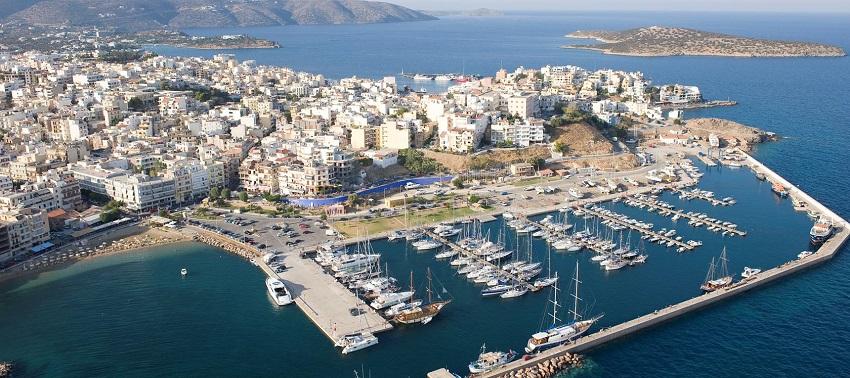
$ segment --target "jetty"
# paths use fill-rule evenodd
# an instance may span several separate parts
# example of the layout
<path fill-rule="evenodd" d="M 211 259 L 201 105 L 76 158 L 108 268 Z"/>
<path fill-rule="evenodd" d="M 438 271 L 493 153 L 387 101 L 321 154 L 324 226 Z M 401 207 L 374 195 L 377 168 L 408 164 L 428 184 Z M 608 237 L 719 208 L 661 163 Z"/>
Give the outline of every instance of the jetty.
<path fill-rule="evenodd" d="M 808 206 L 833 219 L 837 232 L 809 256 L 798 258 L 757 274 L 746 280 L 737 282 L 727 287 L 691 298 L 628 321 L 596 332 L 567 344 L 515 361 L 498 368 L 477 376 L 478 377 L 511 377 L 546 360 L 575 353 L 584 352 L 619 338 L 632 334 L 740 294 L 788 276 L 832 259 L 845 244 L 850 235 L 850 224 L 829 209 L 747 154 L 747 163 L 762 172 L 772 180 L 781 183 L 801 201 L 805 202 Z"/>
<path fill-rule="evenodd" d="M 252 246 L 204 229 L 192 226 L 192 230 L 196 232 L 195 240 L 219 247 L 249 259 L 269 276 L 281 279 L 293 295 L 295 303 L 320 330 L 334 343 L 343 335 L 362 332 L 378 333 L 392 329 L 392 325 L 361 299 L 311 261 L 300 258 L 297 253 L 290 253 L 285 256 L 286 270 L 282 273 L 276 273 L 260 257 L 264 254 Z M 352 312 L 360 310 L 361 315 L 353 317 Z M 262 283 L 258 282 L 257 290 L 263 290 Z"/>
<path fill-rule="evenodd" d="M 661 213 L 662 210 L 671 217 L 687 218 L 693 226 L 700 223 L 702 223 L 718 232 L 723 232 L 729 235 L 746 236 L 748 232 L 729 226 L 730 222 L 726 222 L 707 217 L 702 214 L 689 213 L 674 209 L 665 207 L 644 199 L 638 198 L 637 196 L 633 196 L 628 198 L 629 200 L 657 210 Z"/>
<path fill-rule="evenodd" d="M 429 229 L 425 229 L 423 232 L 431 238 L 440 242 L 447 246 L 451 249 L 457 251 L 465 257 L 472 258 L 477 262 L 492 267 L 497 275 L 514 283 L 515 284 L 524 286 L 531 291 L 536 291 L 539 289 L 527 281 L 520 278 L 516 275 L 508 271 L 503 270 L 498 265 L 486 260 L 484 257 L 476 255 L 473 251 L 463 247 L 448 239 L 440 236 Z"/>
<path fill-rule="evenodd" d="M 591 207 L 580 207 L 576 206 L 572 209 L 582 211 L 588 214 L 631 229 L 639 232 L 644 235 L 650 235 L 653 237 L 663 241 L 666 243 L 680 247 L 686 250 L 693 250 L 695 246 L 674 238 L 645 227 L 624 221 L 616 217 L 611 216 L 595 210 Z"/>

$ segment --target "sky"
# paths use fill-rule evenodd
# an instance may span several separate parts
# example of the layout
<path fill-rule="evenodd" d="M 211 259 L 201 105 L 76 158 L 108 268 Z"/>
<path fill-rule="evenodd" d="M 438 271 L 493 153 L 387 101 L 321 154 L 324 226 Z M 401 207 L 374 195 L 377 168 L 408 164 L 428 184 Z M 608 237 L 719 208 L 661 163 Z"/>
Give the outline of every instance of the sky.
<path fill-rule="evenodd" d="M 721 0 L 699 1 L 665 0 L 599 0 L 595 1 L 557 0 L 383 0 L 416 9 L 433 10 L 458 10 L 479 8 L 483 7 L 502 10 L 561 10 L 565 11 L 574 10 L 582 11 L 595 10 L 638 10 L 703 11 L 707 10 L 718 11 L 809 12 L 850 12 L 850 0 Z"/>

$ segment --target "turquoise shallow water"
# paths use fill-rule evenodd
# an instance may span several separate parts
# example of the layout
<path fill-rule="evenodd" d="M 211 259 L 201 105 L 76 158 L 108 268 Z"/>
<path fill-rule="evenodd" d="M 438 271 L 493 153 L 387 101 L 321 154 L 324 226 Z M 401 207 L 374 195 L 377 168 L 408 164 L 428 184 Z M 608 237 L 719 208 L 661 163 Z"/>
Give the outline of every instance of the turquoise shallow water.
<path fill-rule="evenodd" d="M 265 294 L 262 274 L 251 265 L 222 251 L 195 244 L 163 248 L 150 253 L 109 256 L 31 279 L 0 283 L 0 359 L 17 360 L 24 376 L 287 376 L 298 377 L 353 376 L 356 369 L 376 377 L 418 376 L 443 365 L 460 372 L 485 340 L 490 347 L 519 349 L 540 322 L 546 295 L 533 295 L 509 302 L 479 299 L 475 286 L 452 275 L 452 270 L 429 255 L 406 250 L 402 244 L 376 243 L 394 274 L 403 280 L 412 268 L 420 285 L 427 265 L 456 301 L 428 326 L 406 328 L 382 334 L 378 347 L 343 357 L 297 308 L 275 309 Z M 707 97 L 739 100 L 737 107 L 688 112 L 688 116 L 723 116 L 779 133 L 787 138 L 758 148 L 757 158 L 845 217 L 850 215 L 845 193 L 850 186 L 845 162 L 850 161 L 848 111 L 845 97 L 850 79 L 849 58 L 800 59 L 642 58 L 607 56 L 591 52 L 558 49 L 564 33 L 577 29 L 669 24 L 774 38 L 818 40 L 850 48 L 850 15 L 614 13 L 573 14 L 517 14 L 495 19 L 450 18 L 430 23 L 254 29 L 255 34 L 282 42 L 284 49 L 237 51 L 238 56 L 267 64 L 289 65 L 335 77 L 354 75 L 378 77 L 400 71 L 460 71 L 489 74 L 500 66 L 563 64 L 643 71 L 658 83 L 679 81 L 699 85 Z M 580 376 L 841 376 L 848 366 L 850 267 L 844 250 L 834 261 L 751 293 L 592 351 L 588 367 L 573 373 Z M 588 263 L 588 255 L 556 254 L 553 259 L 562 276 L 569 276 L 577 258 L 583 267 L 585 295 L 593 310 L 607 313 L 602 325 L 610 325 L 696 294 L 710 257 L 717 255 L 725 242 L 704 230 L 692 230 L 683 224 L 676 228 L 706 243 L 692 254 L 680 255 L 652 246 L 647 266 L 606 274 Z M 714 216 L 731 220 L 751 233 L 747 238 L 726 240 L 732 270 L 739 273 L 744 265 L 770 267 L 790 258 L 806 246 L 809 220 L 775 197 L 746 170 L 709 170 L 700 187 L 738 198 L 740 203 L 730 208 L 705 207 Z M 665 226 L 658 216 L 612 204 L 618 211 Z M 201 55 L 214 53 L 161 48 L 160 53 Z M 545 247 L 538 241 L 534 246 L 535 255 L 542 259 Z M 700 211 L 704 205 L 694 201 L 681 206 Z M 178 270 L 189 266 L 190 277 L 180 280 Z"/>

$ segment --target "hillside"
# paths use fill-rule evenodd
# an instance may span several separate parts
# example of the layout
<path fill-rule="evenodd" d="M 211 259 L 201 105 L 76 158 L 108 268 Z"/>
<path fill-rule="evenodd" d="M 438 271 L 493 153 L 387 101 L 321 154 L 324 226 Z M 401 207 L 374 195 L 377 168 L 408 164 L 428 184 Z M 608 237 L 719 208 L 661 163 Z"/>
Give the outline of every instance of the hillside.
<path fill-rule="evenodd" d="M 566 48 L 574 48 L 596 50 L 609 54 L 637 56 L 670 56 L 683 55 L 706 56 L 763 57 L 831 56 L 846 56 L 844 50 L 839 47 L 816 43 L 793 41 L 782 41 L 750 38 L 683 28 L 653 26 L 621 31 L 575 31 L 566 37 L 594 39 L 602 43 L 590 45 L 580 44 L 562 46 Z"/>
<path fill-rule="evenodd" d="M 400 6 L 384 2 L 351 0 L 23 0 L 0 0 L 0 17 L 6 22 L 21 22 L 32 25 L 58 25 L 93 26 L 127 31 L 174 28 L 294 25 L 301 24 L 354 24 L 434 20 L 432 16 Z"/>

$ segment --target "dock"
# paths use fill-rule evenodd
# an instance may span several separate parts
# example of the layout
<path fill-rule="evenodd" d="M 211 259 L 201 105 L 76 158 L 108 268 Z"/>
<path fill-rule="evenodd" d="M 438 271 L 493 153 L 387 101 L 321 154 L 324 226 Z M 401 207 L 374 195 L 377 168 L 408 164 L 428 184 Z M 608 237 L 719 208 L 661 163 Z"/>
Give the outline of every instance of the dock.
<path fill-rule="evenodd" d="M 194 231 L 216 241 L 222 245 L 230 245 L 247 252 L 254 256 L 253 262 L 264 271 L 267 276 L 281 279 L 290 291 L 295 303 L 302 312 L 334 343 L 343 335 L 362 332 L 378 333 L 392 329 L 392 325 L 361 299 L 310 260 L 303 259 L 294 252 L 288 253 L 285 257 L 286 270 L 278 275 L 260 257 L 264 254 L 252 246 L 200 228 L 193 227 Z M 359 308 L 362 313 L 360 316 L 353 316 L 350 310 Z M 263 282 L 257 282 L 257 290 L 266 290 Z"/>
<path fill-rule="evenodd" d="M 832 218 L 837 229 L 836 233 L 810 256 L 793 260 L 762 272 L 745 281 L 739 281 L 728 287 L 700 295 L 628 321 L 596 332 L 578 339 L 574 342 L 556 347 L 525 359 L 521 359 L 475 377 L 506 377 L 520 370 L 534 366 L 540 362 L 556 357 L 572 353 L 584 352 L 614 340 L 640 331 L 738 295 L 827 261 L 833 258 L 850 237 L 850 224 L 846 221 L 789 182 L 748 155 L 747 163 L 757 168 L 771 179 L 781 183 L 809 206 Z"/>
<path fill-rule="evenodd" d="M 624 221 L 618 218 L 607 215 L 587 207 L 580 207 L 576 206 L 573 210 L 579 210 L 610 222 L 615 223 L 639 232 L 644 235 L 650 235 L 664 241 L 666 243 L 671 243 L 676 246 L 683 248 L 686 250 L 693 250 L 695 246 L 662 234 L 651 229 L 627 222 Z"/>
<path fill-rule="evenodd" d="M 680 198 L 687 199 L 685 200 L 694 199 L 699 199 L 708 202 L 714 206 L 728 206 L 733 205 L 736 201 L 729 199 L 731 200 L 720 199 L 707 195 L 701 190 L 696 190 L 686 191 L 678 189 L 672 189 L 673 192 L 680 194 Z"/>
<path fill-rule="evenodd" d="M 714 227 L 716 232 L 725 232 L 730 235 L 742 236 L 746 236 L 747 232 L 734 227 L 729 227 L 728 225 L 722 224 L 725 222 L 718 220 L 713 221 L 706 219 L 709 217 L 701 218 L 699 216 L 673 209 L 665 207 L 659 205 L 634 196 L 631 197 L 628 197 L 628 199 L 635 202 L 658 210 L 662 210 L 666 212 L 666 214 L 672 217 L 677 216 L 681 218 L 685 218 L 691 221 L 697 222 L 701 222 L 707 226 Z"/>
<path fill-rule="evenodd" d="M 537 290 L 532 284 L 525 280 L 520 279 L 518 276 L 502 269 L 498 265 L 488 261 L 484 258 L 475 254 L 470 250 L 461 246 L 450 240 L 440 236 L 426 228 L 423 232 L 431 238 L 440 242 L 452 249 L 458 252 L 465 257 L 471 258 L 480 263 L 493 267 L 495 272 L 502 278 L 508 279 L 515 284 L 524 285 L 528 290 L 533 291 Z"/>

